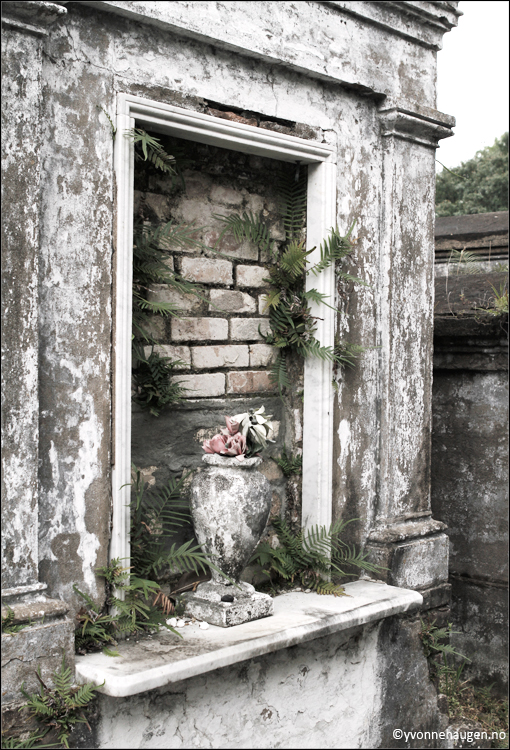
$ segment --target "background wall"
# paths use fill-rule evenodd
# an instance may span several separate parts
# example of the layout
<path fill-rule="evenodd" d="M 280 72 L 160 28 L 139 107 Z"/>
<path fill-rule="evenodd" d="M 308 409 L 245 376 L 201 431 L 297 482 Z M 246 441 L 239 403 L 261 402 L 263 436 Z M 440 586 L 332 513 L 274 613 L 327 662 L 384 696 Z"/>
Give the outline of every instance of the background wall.
<path fill-rule="evenodd" d="M 494 682 L 496 689 L 505 694 L 508 683 L 507 631 L 508 611 L 508 315 L 493 316 L 483 310 L 494 300 L 494 289 L 508 288 L 508 212 L 441 218 L 436 224 L 439 263 L 436 267 L 436 303 L 435 307 L 431 506 L 435 517 L 446 522 L 450 545 L 449 579 L 452 585 L 451 617 L 456 634 L 451 639 L 458 650 L 472 660 L 465 668 L 465 674 L 484 685 Z M 479 260 L 468 264 L 452 262 L 445 268 L 444 260 L 449 244 L 454 248 L 467 247 Z"/>

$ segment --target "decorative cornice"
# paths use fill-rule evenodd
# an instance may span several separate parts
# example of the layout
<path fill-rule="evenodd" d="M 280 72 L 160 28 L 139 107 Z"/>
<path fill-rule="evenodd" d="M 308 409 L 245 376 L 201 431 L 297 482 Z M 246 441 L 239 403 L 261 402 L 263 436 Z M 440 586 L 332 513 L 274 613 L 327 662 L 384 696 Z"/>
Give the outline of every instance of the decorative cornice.
<path fill-rule="evenodd" d="M 59 3 L 49 2 L 45 2 L 41 0 L 26 0 L 22 2 L 18 0 L 2 2 L 2 25 L 39 36 L 46 36 L 49 32 L 49 26 L 57 20 L 67 14 L 67 9 Z"/>
<path fill-rule="evenodd" d="M 346 14 L 362 19 L 370 24 L 403 38 L 428 48 L 438 50 L 442 49 L 442 36 L 458 24 L 458 17 L 464 14 L 456 7 L 458 3 L 436 2 L 425 2 L 382 0 L 317 0 L 323 4 Z"/>
<path fill-rule="evenodd" d="M 267 32 L 271 28 L 261 11 L 269 3 L 214 3 L 173 1 L 166 3 L 143 2 L 139 0 L 84 0 L 73 5 L 86 6 L 140 23 L 153 26 L 164 32 L 210 45 L 237 55 L 284 67 L 308 77 L 335 83 L 358 90 L 361 95 L 386 96 L 393 92 L 392 78 L 398 78 L 390 62 L 383 62 L 393 38 L 398 37 L 431 50 L 441 50 L 443 35 L 455 25 L 457 16 L 452 10 L 448 13 L 434 3 L 402 3 L 367 1 L 318 0 L 305 3 L 280 3 L 281 12 L 273 35 Z M 377 62 L 376 55 L 366 55 L 361 49 L 351 61 L 345 52 L 351 42 L 353 25 L 362 27 L 361 32 L 368 41 L 371 37 L 374 27 L 383 31 L 373 43 L 376 48 L 383 40 L 382 62 Z M 305 19 L 299 8 L 307 13 Z"/>
<path fill-rule="evenodd" d="M 383 108 L 379 109 L 382 138 L 394 137 L 434 149 L 438 148 L 438 141 L 453 135 L 452 129 L 455 124 L 455 118 L 432 109 L 416 107 L 406 102 L 393 103 L 386 101 Z"/>

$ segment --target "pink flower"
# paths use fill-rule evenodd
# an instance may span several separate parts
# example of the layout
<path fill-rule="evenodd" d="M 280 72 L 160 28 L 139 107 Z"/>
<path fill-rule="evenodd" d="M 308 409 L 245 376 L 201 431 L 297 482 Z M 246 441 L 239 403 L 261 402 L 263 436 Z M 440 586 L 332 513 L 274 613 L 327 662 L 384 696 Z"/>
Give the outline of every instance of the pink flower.
<path fill-rule="evenodd" d="M 222 429 L 222 434 L 229 436 L 233 436 L 237 434 L 240 426 L 238 422 L 227 416 L 225 416 L 225 419 L 227 427 Z"/>
<path fill-rule="evenodd" d="M 227 441 L 227 437 L 218 433 L 209 440 L 205 440 L 202 446 L 205 452 L 209 454 L 220 453 L 224 453 L 225 445 Z"/>
<path fill-rule="evenodd" d="M 243 459 L 246 451 L 246 437 L 239 433 L 236 434 L 228 438 L 225 445 L 225 449 L 226 450 L 222 451 L 225 455 L 238 457 L 241 461 Z"/>

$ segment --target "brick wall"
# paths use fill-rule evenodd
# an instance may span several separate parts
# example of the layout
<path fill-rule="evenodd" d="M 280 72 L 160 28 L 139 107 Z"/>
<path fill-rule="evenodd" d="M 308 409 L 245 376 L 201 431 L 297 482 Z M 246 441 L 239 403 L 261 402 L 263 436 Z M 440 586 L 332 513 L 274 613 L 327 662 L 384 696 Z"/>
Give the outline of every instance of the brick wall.
<path fill-rule="evenodd" d="M 135 213 L 137 218 L 154 223 L 194 221 L 198 229 L 196 237 L 205 247 L 184 250 L 162 244 L 168 255 L 168 266 L 202 286 L 202 298 L 179 294 L 165 286 L 152 287 L 149 299 L 172 302 L 180 307 L 181 315 L 173 318 L 154 316 L 151 327 L 158 344 L 154 351 L 180 361 L 177 378 L 189 389 L 185 403 L 162 411 L 157 419 L 133 404 L 132 461 L 159 484 L 184 470 L 200 468 L 202 454 L 201 441 L 212 436 L 224 424 L 223 415 L 238 413 L 264 405 L 273 418 L 276 442 L 265 451 L 261 470 L 271 482 L 273 489 L 273 513 L 282 513 L 293 523 L 300 523 L 300 482 L 298 477 L 288 483 L 271 456 L 280 456 L 283 448 L 294 455 L 302 449 L 302 409 L 303 363 L 290 357 L 288 365 L 292 388 L 283 401 L 269 379 L 270 366 L 275 354 L 274 348 L 265 344 L 259 332 L 269 330 L 264 299 L 267 255 L 250 242 L 239 243 L 230 235 L 225 235 L 218 252 L 213 250 L 223 226 L 214 216 L 250 211 L 257 215 L 261 212 L 269 225 L 273 251 L 285 238 L 283 224 L 279 215 L 276 186 L 280 170 L 295 168 L 276 161 L 185 141 L 173 141 L 160 137 L 169 153 L 177 146 L 188 163 L 183 172 L 184 183 L 172 180 L 145 163 L 137 163 L 135 173 Z"/>
<path fill-rule="evenodd" d="M 135 193 L 135 210 L 138 216 L 151 222 L 194 222 L 200 229 L 196 237 L 209 249 L 191 248 L 185 250 L 162 245 L 168 252 L 168 264 L 186 278 L 203 286 L 203 299 L 182 294 L 163 286 L 153 288 L 149 296 L 150 300 L 171 302 L 180 308 L 180 316 L 170 319 L 155 318 L 153 328 L 159 344 L 154 351 L 182 361 L 180 380 L 189 389 L 188 398 L 209 398 L 245 394 L 264 394 L 276 390 L 269 379 L 269 369 L 275 350 L 265 344 L 261 335 L 269 330 L 264 296 L 268 289 L 264 264 L 269 258 L 252 243 L 236 241 L 231 234 L 225 235 L 218 247 L 218 239 L 223 226 L 214 216 L 250 211 L 257 215 L 262 211 L 269 224 L 274 247 L 284 239 L 283 223 L 279 217 L 275 184 L 278 173 L 285 166 L 272 160 L 181 141 L 181 145 L 196 162 L 183 173 L 184 185 L 173 185 L 170 178 L 138 169 L 137 186 Z"/>

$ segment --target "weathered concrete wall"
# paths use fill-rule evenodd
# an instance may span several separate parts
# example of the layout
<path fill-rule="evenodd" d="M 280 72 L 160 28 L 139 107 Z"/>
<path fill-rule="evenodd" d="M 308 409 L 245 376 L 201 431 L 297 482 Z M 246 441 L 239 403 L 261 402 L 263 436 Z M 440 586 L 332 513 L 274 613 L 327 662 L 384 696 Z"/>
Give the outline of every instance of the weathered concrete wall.
<path fill-rule="evenodd" d="M 276 6 L 271 2 L 206 4 L 196 2 L 148 3 L 139 1 L 103 2 L 89 0 L 83 4 L 139 21 L 165 32 L 210 44 L 219 49 L 272 65 L 280 65 L 318 79 L 353 86 L 358 91 L 413 101 L 424 107 L 435 108 L 435 76 L 429 74 L 435 67 L 436 50 L 441 49 L 443 33 L 457 23 L 457 3 L 449 3 L 448 9 L 433 2 L 410 2 L 406 12 L 375 2 L 312 2 L 298 5 L 288 2 Z M 238 106 L 251 109 L 239 91 Z M 391 36 L 391 54 L 388 53 L 388 31 Z M 267 106 L 251 108 L 261 112 L 267 111 Z M 150 57 L 141 63 L 151 67 Z"/>
<path fill-rule="evenodd" d="M 495 682 L 498 688 L 504 690 L 508 680 L 507 664 L 508 569 L 508 372 L 490 372 L 448 369 L 439 369 L 434 371 L 433 407 L 432 506 L 435 517 L 447 522 L 450 541 L 450 577 L 452 584 L 452 621 L 458 633 L 452 639 L 459 651 L 472 659 L 472 664 L 466 666 L 466 672 L 485 684 Z"/>
<path fill-rule="evenodd" d="M 508 654 L 506 624 L 508 619 L 508 315 L 495 316 L 482 310 L 494 304 L 494 291 L 508 286 L 508 265 L 500 262 L 508 259 L 508 211 L 486 214 L 443 218 L 436 221 L 436 257 L 432 459 L 432 507 L 434 515 L 447 523 L 450 542 L 450 578 L 452 585 L 452 618 L 456 632 L 453 638 L 458 650 L 472 660 L 465 672 L 482 684 L 495 683 L 497 689 L 505 694 L 508 683 Z M 480 264 L 457 262 L 449 256 L 452 249 L 467 251 L 488 264 L 484 274 Z"/>
<path fill-rule="evenodd" d="M 95 721 L 92 736 L 85 732 L 80 747 L 145 747 L 260 748 L 441 747 L 446 745 L 439 740 L 404 743 L 393 738 L 393 730 L 400 728 L 407 731 L 443 731 L 443 719 L 437 710 L 436 695 L 418 637 L 419 622 L 390 617 L 380 623 L 353 629 L 227 667 L 156 690 L 123 699 L 99 696 L 99 716 Z"/>

